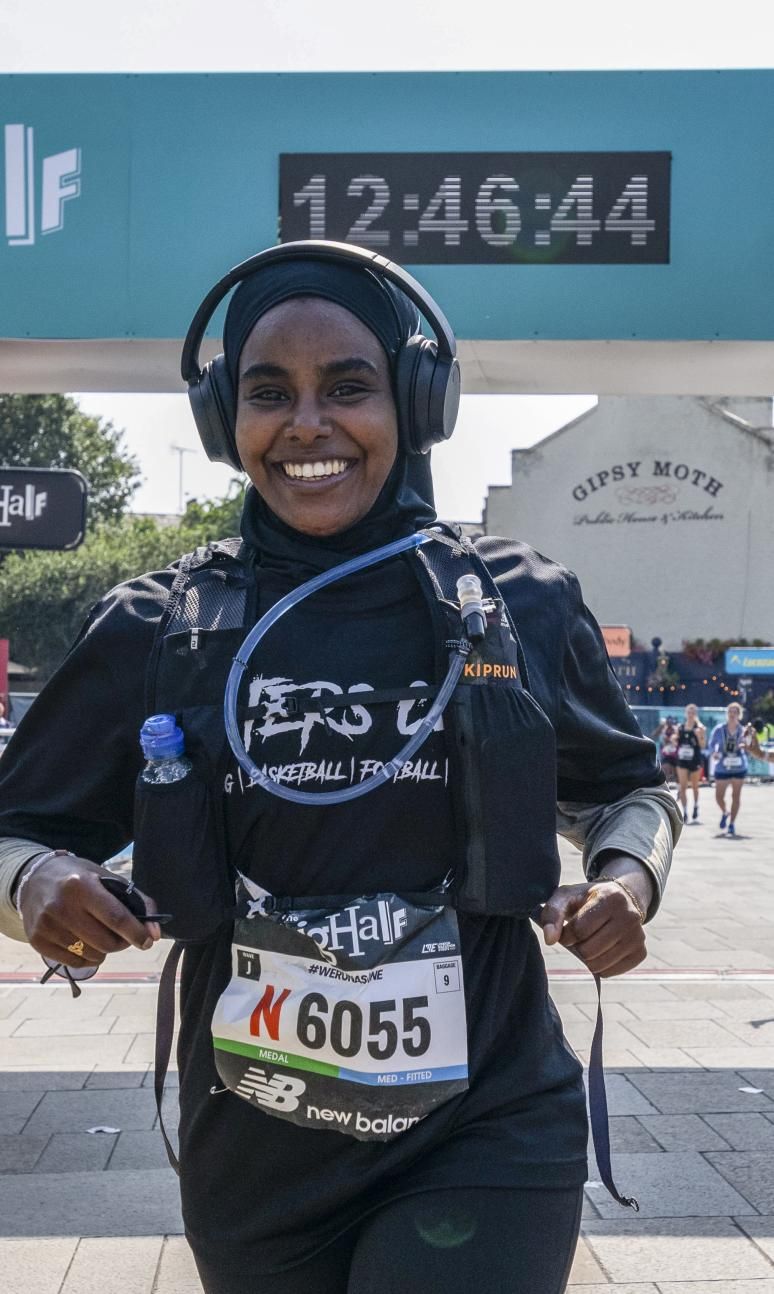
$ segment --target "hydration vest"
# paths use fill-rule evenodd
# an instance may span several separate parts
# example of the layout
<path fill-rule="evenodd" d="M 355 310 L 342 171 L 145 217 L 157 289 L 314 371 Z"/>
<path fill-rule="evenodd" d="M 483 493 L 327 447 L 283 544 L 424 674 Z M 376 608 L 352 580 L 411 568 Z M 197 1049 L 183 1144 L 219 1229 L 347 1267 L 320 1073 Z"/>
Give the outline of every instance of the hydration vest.
<path fill-rule="evenodd" d="M 461 912 L 533 918 L 560 882 L 560 864 L 556 841 L 556 758 L 553 726 L 529 690 L 528 670 L 515 625 L 489 571 L 471 543 L 449 526 L 432 527 L 436 541 L 417 550 L 413 558 L 435 637 L 435 686 L 354 693 L 358 706 L 433 697 L 447 670 L 449 653 L 464 635 L 456 589 L 459 576 L 474 573 L 481 579 L 488 627 L 483 642 L 470 654 L 444 717 L 458 850 L 451 864 L 450 902 Z M 133 882 L 174 918 L 164 929 L 174 940 L 159 985 L 154 1086 L 162 1134 L 172 1168 L 180 1170 L 162 1118 L 163 1088 L 173 1040 L 176 970 L 184 945 L 208 939 L 234 917 L 236 877 L 228 856 L 224 784 L 231 754 L 223 725 L 223 695 L 230 666 L 257 614 L 257 573 L 245 545 L 233 538 L 200 548 L 182 558 L 157 629 L 146 674 L 145 713 L 173 712 L 185 734 L 192 772 L 177 783 L 150 785 L 137 780 Z M 618 1192 L 612 1177 L 602 1054 L 602 1021 L 600 997 L 589 1068 L 589 1100 L 595 1152 L 601 1178 L 614 1200 L 637 1211 L 637 1201 Z M 352 696 L 297 700 L 295 714 L 350 704 Z"/>
<path fill-rule="evenodd" d="M 556 762 L 554 733 L 550 722 L 530 692 L 527 666 L 515 627 L 486 565 L 469 542 L 446 526 L 411 557 L 426 600 L 435 644 L 435 684 L 425 689 L 410 688 L 287 700 L 293 714 L 321 713 L 355 703 L 368 706 L 432 697 L 446 674 L 449 654 L 464 634 L 456 590 L 459 576 L 474 573 L 482 581 L 488 627 L 484 641 L 470 653 L 444 718 L 458 849 L 451 863 L 450 901 L 462 912 L 527 917 L 554 891 L 561 873 L 556 841 Z M 235 876 L 228 860 L 223 787 L 230 756 L 224 730 L 222 707 L 227 673 L 256 612 L 258 573 L 241 542 L 228 539 L 183 557 L 156 633 L 146 678 L 146 713 L 173 712 L 185 734 L 194 774 L 170 786 L 149 786 L 138 779 L 135 806 L 134 880 L 165 910 L 175 914 L 167 932 L 184 943 L 208 938 L 233 914 Z"/>

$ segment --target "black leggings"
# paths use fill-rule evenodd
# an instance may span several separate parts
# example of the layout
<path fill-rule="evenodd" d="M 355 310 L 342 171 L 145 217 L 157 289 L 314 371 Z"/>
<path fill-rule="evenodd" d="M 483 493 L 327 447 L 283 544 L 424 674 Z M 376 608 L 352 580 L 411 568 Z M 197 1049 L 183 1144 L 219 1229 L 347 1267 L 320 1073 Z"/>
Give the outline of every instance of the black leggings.
<path fill-rule="evenodd" d="M 579 1232 L 583 1192 L 581 1187 L 565 1189 L 458 1188 L 424 1192 L 401 1198 L 381 1208 L 310 1259 L 279 1274 L 253 1277 L 243 1264 L 230 1275 L 211 1269 L 197 1256 L 197 1264 L 206 1294 L 347 1294 L 485 1294 L 560 1294 L 565 1289 Z"/>

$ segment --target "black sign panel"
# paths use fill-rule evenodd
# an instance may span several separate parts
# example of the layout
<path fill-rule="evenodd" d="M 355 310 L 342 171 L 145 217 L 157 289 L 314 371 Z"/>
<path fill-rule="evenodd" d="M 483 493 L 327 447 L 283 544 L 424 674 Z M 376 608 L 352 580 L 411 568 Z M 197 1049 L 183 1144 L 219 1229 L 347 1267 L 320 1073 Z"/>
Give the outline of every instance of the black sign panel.
<path fill-rule="evenodd" d="M 87 486 L 83 476 L 75 470 L 59 469 L 0 468 L 0 549 L 74 549 L 84 539 Z"/>
<path fill-rule="evenodd" d="M 666 152 L 599 153 L 456 153 L 284 154 L 280 156 L 280 241 L 318 238 L 355 243 L 403 263 L 491 263 L 512 264 L 669 263 L 670 154 Z"/>

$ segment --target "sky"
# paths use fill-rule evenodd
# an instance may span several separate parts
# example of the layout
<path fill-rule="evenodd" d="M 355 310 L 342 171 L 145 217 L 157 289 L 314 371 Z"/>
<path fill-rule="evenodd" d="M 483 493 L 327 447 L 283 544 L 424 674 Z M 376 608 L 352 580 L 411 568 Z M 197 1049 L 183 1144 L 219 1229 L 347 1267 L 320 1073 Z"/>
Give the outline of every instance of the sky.
<path fill-rule="evenodd" d="M 420 0 L 391 0 L 380 23 L 376 9 L 365 19 L 361 0 L 239 0 L 179 0 L 175 5 L 142 0 L 120 5 L 109 0 L 2 0 L 0 7 L 0 72 L 294 71 L 660 69 L 771 67 L 774 60 L 774 6 L 767 0 L 687 0 L 649 0 L 647 7 L 622 5 L 621 0 L 555 0 L 541 7 L 497 0 L 482 9 L 465 0 L 425 3 Z M 465 396 L 454 440 L 433 452 L 438 512 L 460 520 L 479 520 L 487 485 L 510 482 L 510 449 L 532 444 L 594 404 L 594 394 L 572 396 Z M 126 446 L 139 458 L 144 482 L 132 505 L 139 511 L 176 512 L 180 502 L 180 463 L 183 470 L 183 499 L 223 494 L 229 482 L 229 469 L 208 462 L 199 446 L 185 395 L 76 394 L 82 407 L 126 430 Z"/>

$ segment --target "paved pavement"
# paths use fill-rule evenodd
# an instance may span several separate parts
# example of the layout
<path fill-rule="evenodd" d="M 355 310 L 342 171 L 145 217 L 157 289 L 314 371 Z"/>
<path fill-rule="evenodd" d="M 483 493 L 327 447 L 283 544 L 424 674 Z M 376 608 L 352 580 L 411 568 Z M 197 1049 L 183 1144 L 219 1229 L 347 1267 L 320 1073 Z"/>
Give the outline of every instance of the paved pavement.
<path fill-rule="evenodd" d="M 663 909 L 650 931 L 651 956 L 641 969 L 605 985 L 606 1050 L 614 1171 L 622 1191 L 639 1197 L 640 1214 L 625 1213 L 607 1196 L 592 1166 L 583 1229 L 570 1283 L 579 1294 L 774 1294 L 774 786 L 746 786 L 736 841 L 719 835 L 712 791 L 701 790 L 702 824 L 686 828 Z M 164 952 L 120 954 L 76 1002 L 64 985 L 40 987 L 29 982 L 39 960 L 27 947 L 0 938 L 0 1292 L 13 1294 L 202 1294 L 181 1230 L 175 1178 L 167 1166 L 155 1116 L 151 1073 L 155 987 L 136 978 L 157 971 Z M 554 994 L 572 1044 L 586 1060 L 595 1012 L 594 982 L 565 950 L 550 950 L 547 956 Z M 566 849 L 568 876 L 579 874 L 576 854 Z"/>

